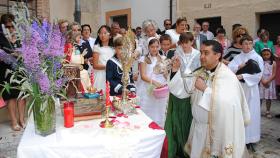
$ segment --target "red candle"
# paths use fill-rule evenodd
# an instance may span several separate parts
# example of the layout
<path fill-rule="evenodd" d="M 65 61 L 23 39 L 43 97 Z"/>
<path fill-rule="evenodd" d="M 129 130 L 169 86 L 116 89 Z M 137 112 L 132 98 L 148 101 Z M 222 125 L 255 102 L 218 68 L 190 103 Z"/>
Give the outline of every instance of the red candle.
<path fill-rule="evenodd" d="M 93 69 L 92 69 L 90 77 L 90 79 L 92 87 L 93 87 L 94 83 L 94 74 Z"/>
<path fill-rule="evenodd" d="M 111 106 L 110 99 L 110 84 L 107 80 L 106 85 L 106 106 Z"/>
<path fill-rule="evenodd" d="M 65 102 L 64 105 L 64 126 L 67 128 L 73 127 L 74 125 L 74 103 L 72 102 Z"/>

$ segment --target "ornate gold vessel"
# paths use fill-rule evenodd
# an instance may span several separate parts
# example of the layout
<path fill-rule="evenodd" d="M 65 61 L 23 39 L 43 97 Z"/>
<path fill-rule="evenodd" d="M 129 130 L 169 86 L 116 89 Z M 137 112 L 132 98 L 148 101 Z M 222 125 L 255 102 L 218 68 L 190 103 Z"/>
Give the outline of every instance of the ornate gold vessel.
<path fill-rule="evenodd" d="M 133 52 L 134 52 L 135 48 L 135 40 L 136 36 L 135 35 L 132 31 L 130 27 L 129 28 L 124 37 L 122 37 L 123 41 L 122 51 L 121 60 L 120 60 L 122 65 L 123 71 L 122 79 L 123 89 L 121 101 L 115 101 L 114 103 L 114 107 L 115 105 L 116 109 L 124 113 L 125 114 L 129 114 L 137 112 L 133 105 L 132 100 L 131 102 L 128 98 L 128 91 L 126 88 L 129 83 L 129 73 L 131 69 L 132 64 L 134 61 L 135 60 Z"/>

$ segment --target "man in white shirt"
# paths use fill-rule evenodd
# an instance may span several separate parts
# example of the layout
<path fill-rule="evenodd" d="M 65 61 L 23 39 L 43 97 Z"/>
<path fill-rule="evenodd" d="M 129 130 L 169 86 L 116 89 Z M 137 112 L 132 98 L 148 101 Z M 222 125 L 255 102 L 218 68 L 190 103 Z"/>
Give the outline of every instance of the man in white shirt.
<path fill-rule="evenodd" d="M 202 30 L 203 31 L 199 32 L 207 37 L 207 40 L 212 40 L 214 37 L 213 33 L 207 29 L 209 29 L 209 22 L 206 22 L 206 21 L 202 23 Z"/>
<path fill-rule="evenodd" d="M 202 26 L 198 23 L 196 23 L 193 28 L 195 41 L 196 49 L 199 50 L 200 50 L 200 47 L 202 43 L 203 42 L 207 40 L 207 37 L 204 35 L 200 33 L 201 27 Z"/>

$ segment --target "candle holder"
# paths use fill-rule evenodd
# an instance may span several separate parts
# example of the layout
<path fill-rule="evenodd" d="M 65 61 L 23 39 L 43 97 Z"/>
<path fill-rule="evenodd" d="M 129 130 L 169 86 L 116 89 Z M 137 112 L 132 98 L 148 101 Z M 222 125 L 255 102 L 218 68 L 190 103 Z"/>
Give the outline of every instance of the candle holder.
<path fill-rule="evenodd" d="M 108 106 L 106 106 L 105 120 L 101 122 L 104 124 L 104 128 L 110 128 L 114 127 L 113 122 L 111 121 L 109 121 L 109 115 L 110 107 Z"/>
<path fill-rule="evenodd" d="M 113 121 L 109 121 L 109 113 L 111 105 L 110 98 L 110 84 L 107 80 L 106 85 L 106 100 L 105 104 L 106 108 L 105 115 L 105 120 L 101 122 L 101 126 L 105 128 L 112 128 L 114 126 L 112 122 Z"/>

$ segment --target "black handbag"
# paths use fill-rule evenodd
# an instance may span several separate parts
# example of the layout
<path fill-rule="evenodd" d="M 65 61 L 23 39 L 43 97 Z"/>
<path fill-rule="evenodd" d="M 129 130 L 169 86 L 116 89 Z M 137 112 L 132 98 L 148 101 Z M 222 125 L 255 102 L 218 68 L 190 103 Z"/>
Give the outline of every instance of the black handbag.
<path fill-rule="evenodd" d="M 239 69 L 236 73 L 236 75 L 245 74 L 253 74 L 260 73 L 261 71 L 259 65 L 255 60 L 251 59 L 249 59 L 245 64 L 245 66 Z M 241 80 L 239 81 L 241 82 L 245 82 L 245 80 L 243 79 Z"/>

